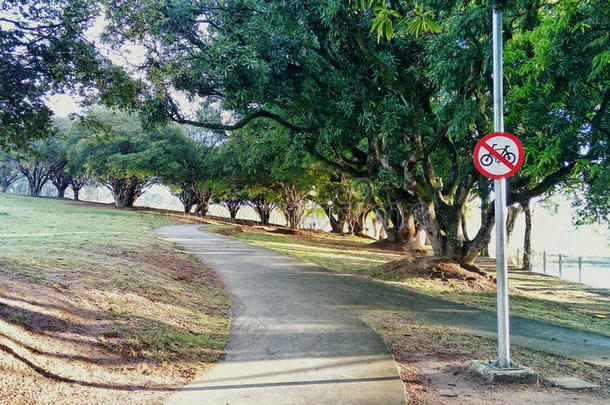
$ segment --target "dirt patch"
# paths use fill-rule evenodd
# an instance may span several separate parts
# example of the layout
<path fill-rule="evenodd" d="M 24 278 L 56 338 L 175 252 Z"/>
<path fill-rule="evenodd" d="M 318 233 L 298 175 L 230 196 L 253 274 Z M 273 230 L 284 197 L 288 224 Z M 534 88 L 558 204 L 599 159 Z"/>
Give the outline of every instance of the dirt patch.
<path fill-rule="evenodd" d="M 415 277 L 427 279 L 437 279 L 449 283 L 465 283 L 472 287 L 482 291 L 495 291 L 495 278 L 478 267 L 474 265 L 466 265 L 443 258 L 433 257 L 423 257 L 411 257 L 386 263 L 380 269 L 380 275 L 385 278 L 397 280 L 403 280 L 410 277 Z"/>
<path fill-rule="evenodd" d="M 430 256 L 433 254 L 428 250 L 418 248 L 414 249 L 410 249 L 406 243 L 398 243 L 391 241 L 387 239 L 381 239 L 374 242 L 367 244 L 366 247 L 369 248 L 383 250 L 388 250 L 402 252 L 407 252 L 408 256 L 419 257 L 426 256 Z"/>
<path fill-rule="evenodd" d="M 602 367 L 589 365 L 581 362 L 518 347 L 513 348 L 514 358 L 518 361 L 542 372 L 540 385 L 491 385 L 468 368 L 469 360 L 494 358 L 496 351 L 495 341 L 462 333 L 457 329 L 420 321 L 407 314 L 377 311 L 365 315 L 363 319 L 381 335 L 393 354 L 403 381 L 409 404 L 521 404 L 525 403 L 546 404 L 606 404 L 610 396 L 610 388 L 607 380 L 610 370 Z M 545 382 L 545 378 L 561 374 L 578 376 L 601 385 L 600 389 L 573 392 L 549 386 Z"/>

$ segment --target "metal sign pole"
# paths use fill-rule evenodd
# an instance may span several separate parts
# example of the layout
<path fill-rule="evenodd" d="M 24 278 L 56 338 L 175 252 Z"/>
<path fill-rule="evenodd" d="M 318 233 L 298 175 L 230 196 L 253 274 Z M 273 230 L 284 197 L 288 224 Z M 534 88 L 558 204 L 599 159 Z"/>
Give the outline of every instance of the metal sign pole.
<path fill-rule="evenodd" d="M 509 330 L 509 316 L 506 251 L 506 178 L 494 180 L 495 204 L 496 250 L 497 305 L 498 341 L 498 355 L 497 366 L 501 368 L 509 368 L 511 364 L 510 357 Z M 493 40 L 493 85 L 494 107 L 494 132 L 504 132 L 503 117 L 503 105 L 502 30 L 501 13 L 494 7 L 492 20 Z"/>

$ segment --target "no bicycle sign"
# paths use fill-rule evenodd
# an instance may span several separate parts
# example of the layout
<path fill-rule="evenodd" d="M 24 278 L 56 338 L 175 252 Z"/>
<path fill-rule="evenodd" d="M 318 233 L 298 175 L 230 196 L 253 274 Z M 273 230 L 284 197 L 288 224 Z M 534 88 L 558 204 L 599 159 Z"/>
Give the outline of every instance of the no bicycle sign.
<path fill-rule="evenodd" d="M 489 178 L 496 179 L 508 178 L 516 173 L 523 164 L 524 156 L 524 152 L 522 144 L 514 135 L 504 132 L 494 132 L 483 137 L 477 144 L 474 150 L 473 157 L 476 168 L 485 176 Z"/>

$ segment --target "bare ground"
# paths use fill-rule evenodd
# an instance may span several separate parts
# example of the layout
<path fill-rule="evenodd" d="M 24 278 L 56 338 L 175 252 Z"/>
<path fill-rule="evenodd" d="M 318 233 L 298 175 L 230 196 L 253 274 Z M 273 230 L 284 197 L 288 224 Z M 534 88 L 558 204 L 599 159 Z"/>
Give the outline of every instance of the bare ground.
<path fill-rule="evenodd" d="M 540 372 L 541 381 L 540 385 L 521 385 L 513 384 L 497 385 L 488 383 L 469 369 L 468 365 L 471 359 L 490 359 L 495 357 L 495 341 L 462 333 L 458 329 L 422 322 L 407 315 L 389 312 L 374 312 L 364 315 L 364 320 L 380 334 L 393 353 L 405 388 L 409 404 L 525 404 L 529 403 L 542 404 L 606 404 L 610 398 L 610 369 L 591 365 L 557 356 L 553 356 L 522 348 L 513 348 L 513 359 L 536 369 Z M 600 385 L 600 389 L 577 391 L 571 391 L 549 386 L 545 381 L 546 377 L 572 374 Z"/>

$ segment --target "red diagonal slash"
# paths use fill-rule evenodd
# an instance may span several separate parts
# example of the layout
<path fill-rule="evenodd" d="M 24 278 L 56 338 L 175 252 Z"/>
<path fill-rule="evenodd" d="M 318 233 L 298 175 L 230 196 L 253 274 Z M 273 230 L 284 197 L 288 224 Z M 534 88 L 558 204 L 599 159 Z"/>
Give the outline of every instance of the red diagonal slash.
<path fill-rule="evenodd" d="M 494 149 L 486 143 L 482 141 L 482 147 L 483 147 L 497 159 L 501 162 L 503 163 L 512 171 L 516 170 L 516 167 Z"/>

